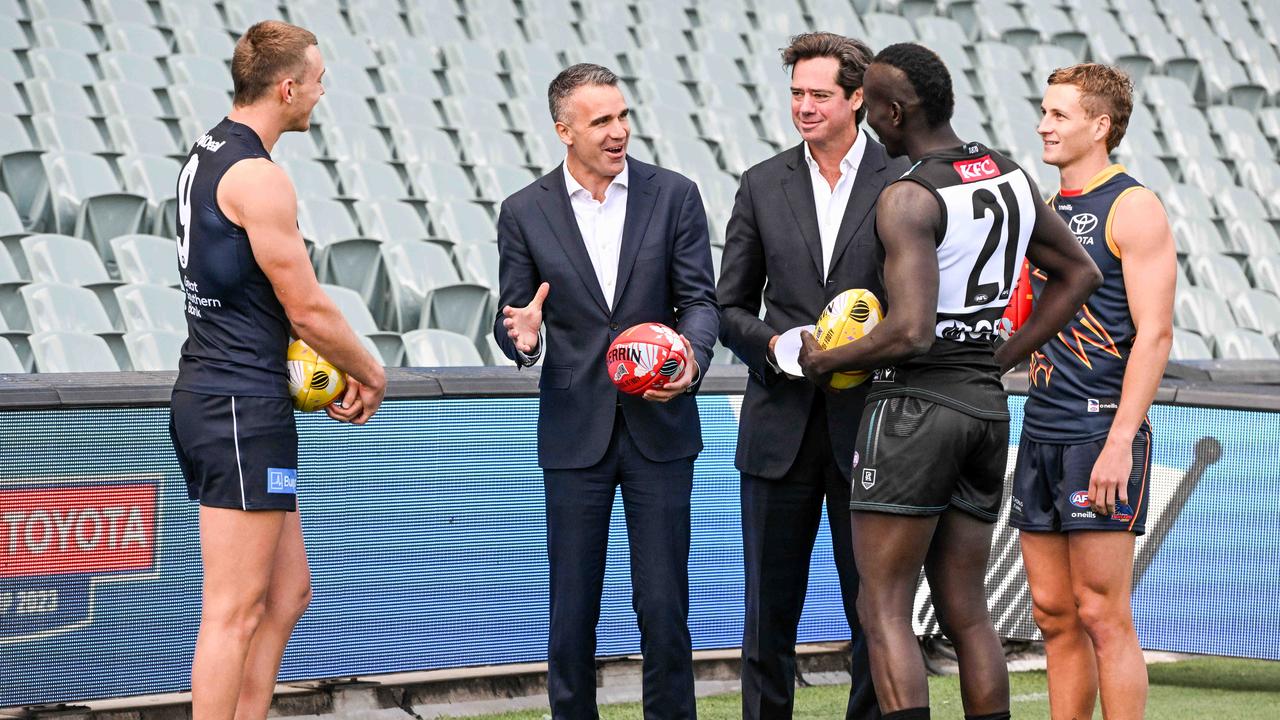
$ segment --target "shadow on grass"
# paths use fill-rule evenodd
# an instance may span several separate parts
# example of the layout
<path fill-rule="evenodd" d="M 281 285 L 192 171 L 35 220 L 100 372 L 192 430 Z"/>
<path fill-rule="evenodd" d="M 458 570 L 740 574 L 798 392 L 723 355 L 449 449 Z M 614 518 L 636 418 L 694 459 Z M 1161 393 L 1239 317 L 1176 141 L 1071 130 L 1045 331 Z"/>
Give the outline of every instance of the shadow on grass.
<path fill-rule="evenodd" d="M 1215 658 L 1204 658 L 1171 663 L 1161 663 L 1148 666 L 1149 681 L 1151 685 L 1173 686 L 1190 688 L 1232 691 L 1280 693 L 1280 662 L 1274 661 Z"/>

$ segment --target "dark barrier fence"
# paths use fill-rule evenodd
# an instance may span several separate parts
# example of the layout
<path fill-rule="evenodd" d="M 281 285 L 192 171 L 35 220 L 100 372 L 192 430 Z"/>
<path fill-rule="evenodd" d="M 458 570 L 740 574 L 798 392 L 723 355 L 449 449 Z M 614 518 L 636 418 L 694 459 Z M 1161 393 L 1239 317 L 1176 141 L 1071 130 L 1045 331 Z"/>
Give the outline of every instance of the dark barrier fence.
<path fill-rule="evenodd" d="M 283 679 L 311 679 L 542 660 L 547 630 L 547 577 L 541 477 L 535 461 L 536 373 L 504 369 L 392 370 L 391 391 L 380 415 L 367 427 L 340 426 L 318 413 L 299 417 L 301 456 L 299 493 L 316 597 L 285 654 Z M 0 708 L 185 690 L 199 615 L 199 566 L 196 507 L 188 502 L 167 433 L 170 373 L 0 376 Z M 1134 609 L 1146 648 L 1280 659 L 1279 597 L 1280 521 L 1280 386 L 1260 384 L 1280 380 L 1278 365 L 1208 366 L 1174 368 L 1151 414 L 1157 441 L 1149 531 L 1139 542 Z M 696 648 L 737 647 L 741 639 L 742 581 L 738 480 L 733 461 L 743 375 L 740 368 L 714 368 L 699 398 L 706 448 L 696 463 L 691 560 L 691 628 Z M 632 613 L 624 524 L 616 503 L 598 642 L 601 655 L 636 654 L 640 644 Z M 1006 637 L 1035 637 L 1015 535 L 1000 521 L 988 579 L 993 616 Z M 848 638 L 824 519 L 799 638 L 804 642 Z M 938 632 L 923 584 L 916 602 L 918 632 Z M 1016 393 L 1009 402 L 1014 418 L 1011 469 L 1023 402 Z"/>

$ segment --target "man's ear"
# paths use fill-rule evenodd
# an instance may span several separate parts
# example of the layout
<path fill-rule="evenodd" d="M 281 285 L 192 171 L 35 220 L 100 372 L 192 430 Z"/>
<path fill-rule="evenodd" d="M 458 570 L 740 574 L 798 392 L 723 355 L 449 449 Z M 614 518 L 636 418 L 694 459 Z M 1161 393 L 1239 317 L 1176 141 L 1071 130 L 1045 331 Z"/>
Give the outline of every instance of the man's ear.
<path fill-rule="evenodd" d="M 569 146 L 573 145 L 569 126 L 562 121 L 555 121 L 555 130 L 559 138 L 564 145 Z"/>
<path fill-rule="evenodd" d="M 862 108 L 864 101 L 863 87 L 859 87 L 852 93 L 849 99 L 853 109 L 855 112 Z"/>
<path fill-rule="evenodd" d="M 1104 140 L 1108 135 L 1112 126 L 1112 122 L 1110 116 L 1105 114 L 1099 116 L 1096 120 L 1094 135 L 1093 140 L 1097 142 Z"/>

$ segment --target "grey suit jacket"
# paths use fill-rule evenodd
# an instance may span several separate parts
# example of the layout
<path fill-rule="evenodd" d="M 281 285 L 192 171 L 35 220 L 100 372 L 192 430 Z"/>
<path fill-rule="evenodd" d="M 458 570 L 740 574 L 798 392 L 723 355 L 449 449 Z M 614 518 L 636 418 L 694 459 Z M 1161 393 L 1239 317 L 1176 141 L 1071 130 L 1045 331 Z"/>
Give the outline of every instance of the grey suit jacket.
<path fill-rule="evenodd" d="M 829 299 L 850 288 L 868 288 L 885 301 L 877 258 L 874 208 L 881 190 L 907 170 L 907 159 L 890 160 L 881 144 L 869 138 L 837 236 L 827 280 L 823 282 L 821 242 L 810 174 L 802 143 L 756 165 L 743 174 L 727 229 L 717 296 L 722 309 L 721 342 L 749 366 L 749 378 L 740 419 L 736 466 L 742 472 L 769 478 L 782 478 L 794 464 L 817 388 L 806 380 L 791 380 L 775 371 L 766 359 L 769 339 L 793 327 L 815 323 Z M 866 393 L 866 384 L 827 398 L 827 419 L 835 461 L 846 479 L 850 473 L 854 444 Z M 760 318 L 761 301 L 766 312 Z"/>

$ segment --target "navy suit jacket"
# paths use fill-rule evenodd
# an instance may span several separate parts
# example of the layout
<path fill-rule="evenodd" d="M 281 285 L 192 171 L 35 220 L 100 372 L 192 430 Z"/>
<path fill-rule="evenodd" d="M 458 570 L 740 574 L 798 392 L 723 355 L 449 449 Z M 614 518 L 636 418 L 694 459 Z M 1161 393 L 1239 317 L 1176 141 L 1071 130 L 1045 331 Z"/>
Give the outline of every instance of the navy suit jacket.
<path fill-rule="evenodd" d="M 801 143 L 747 170 L 743 175 L 727 230 L 717 297 L 723 308 L 722 343 L 749 366 L 749 378 L 741 409 L 736 465 L 742 472 L 773 479 L 785 477 L 795 461 L 814 399 L 815 386 L 806 380 L 787 379 L 772 368 L 766 357 L 771 336 L 797 326 L 815 323 L 827 302 L 839 293 L 852 288 L 867 288 L 886 304 L 876 251 L 875 206 L 881 190 L 907 170 L 906 158 L 890 159 L 881 144 L 869 137 L 835 241 L 830 267 L 824 283 L 822 272 L 823 254 L 810 172 Z M 827 397 L 825 408 L 834 459 L 846 479 L 850 476 L 856 435 L 869 383 Z"/>
<path fill-rule="evenodd" d="M 640 322 L 661 322 L 687 337 L 703 373 L 708 367 L 720 326 L 706 216 L 696 184 L 681 175 L 628 157 L 629 176 L 626 215 L 619 256 L 619 267 L 612 308 L 606 302 L 570 204 L 562 165 L 506 199 L 501 206 L 498 223 L 500 298 L 493 336 L 509 359 L 522 362 L 503 324 L 502 306 L 527 306 L 542 281 L 551 284 L 543 309 L 544 353 L 541 375 L 538 438 L 539 464 L 545 469 L 589 468 L 604 456 L 612 435 L 616 412 L 620 410 L 636 446 L 647 459 L 660 462 L 695 456 L 702 448 L 700 425 L 693 393 L 681 395 L 664 404 L 620 393 L 610 380 L 605 359 L 607 348 L 617 335 Z"/>

